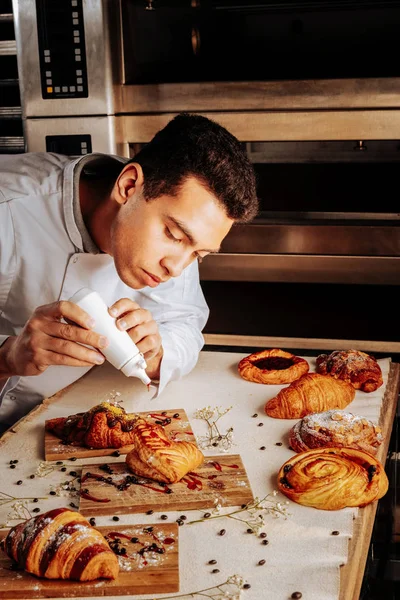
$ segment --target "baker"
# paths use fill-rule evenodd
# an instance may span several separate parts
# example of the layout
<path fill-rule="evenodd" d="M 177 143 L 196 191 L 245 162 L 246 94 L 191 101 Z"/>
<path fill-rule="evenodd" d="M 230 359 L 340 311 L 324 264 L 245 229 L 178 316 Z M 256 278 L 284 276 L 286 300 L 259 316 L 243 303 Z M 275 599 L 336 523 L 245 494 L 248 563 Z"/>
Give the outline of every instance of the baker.
<path fill-rule="evenodd" d="M 208 318 L 208 309 L 199 283 L 198 264 L 207 254 L 218 252 L 222 241 L 234 223 L 252 220 L 258 209 L 254 170 L 238 140 L 219 124 L 202 116 L 184 113 L 173 118 L 132 160 L 96 153 L 77 158 L 51 153 L 32 153 L 0 156 L 0 432 L 6 430 L 45 398 L 74 382 L 94 366 L 104 362 L 102 351 L 109 341 L 96 332 L 96 326 L 87 313 L 68 300 L 79 288 L 88 287 L 101 294 L 120 329 L 127 331 L 146 359 L 148 376 L 157 384 L 157 394 L 161 393 L 169 381 L 182 377 L 194 367 L 204 342 L 201 332 Z"/>

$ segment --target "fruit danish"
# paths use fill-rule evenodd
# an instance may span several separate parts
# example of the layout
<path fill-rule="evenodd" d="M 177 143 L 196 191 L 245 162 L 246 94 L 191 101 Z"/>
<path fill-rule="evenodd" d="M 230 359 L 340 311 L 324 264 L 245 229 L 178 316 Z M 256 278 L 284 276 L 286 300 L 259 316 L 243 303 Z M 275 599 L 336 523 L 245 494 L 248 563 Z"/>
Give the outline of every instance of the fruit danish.
<path fill-rule="evenodd" d="M 293 426 L 289 434 L 289 443 L 294 452 L 300 452 L 315 448 L 330 447 L 352 447 L 374 454 L 383 440 L 381 429 L 368 419 L 340 410 L 331 410 L 308 415 Z"/>
<path fill-rule="evenodd" d="M 252 382 L 267 384 L 282 384 L 291 383 L 309 371 L 309 367 L 308 362 L 302 358 L 280 349 L 269 349 L 251 354 L 240 361 L 238 365 L 238 371 L 242 378 Z"/>
<path fill-rule="evenodd" d="M 132 443 L 132 432 L 138 416 L 134 414 L 127 414 L 123 408 L 107 402 L 104 402 L 93 407 L 88 411 L 84 413 L 79 413 L 65 417 L 51 419 L 46 421 L 45 429 L 60 438 L 65 444 L 82 446 L 99 449 L 108 448 L 119 448 Z"/>
<path fill-rule="evenodd" d="M 379 388 L 383 383 L 381 368 L 375 358 L 363 352 L 355 350 L 346 350 L 342 351 L 335 351 L 330 354 L 321 354 L 316 358 L 317 372 L 325 375 L 329 375 L 333 377 L 350 383 L 355 389 L 359 389 L 365 392 L 372 392 Z"/>
<path fill-rule="evenodd" d="M 297 454 L 283 464 L 278 475 L 278 486 L 280 491 L 290 499 L 300 504 L 326 510 L 337 510 L 347 507 L 362 507 L 384 496 L 388 488 L 388 479 L 381 463 L 370 454 L 353 448 L 335 448 L 331 447 L 311 450 Z"/>
<path fill-rule="evenodd" d="M 130 470 L 139 475 L 166 483 L 174 483 L 178 481 L 188 473 L 199 466 L 204 461 L 204 456 L 195 444 L 191 442 L 170 440 L 161 426 L 152 424 L 141 418 L 133 431 L 133 448 L 126 456 L 126 462 Z"/>
<path fill-rule="evenodd" d="M 119 570 L 118 560 L 101 533 L 92 527 L 88 521 L 80 513 L 64 508 L 58 508 L 50 511 L 19 524 L 12 528 L 2 543 L 2 547 L 6 554 L 21 568 L 34 575 L 48 579 L 68 579 L 82 581 L 89 581 L 101 578 L 114 579 L 118 576 Z"/>
<path fill-rule="evenodd" d="M 354 398 L 355 394 L 355 390 L 349 383 L 326 376 L 314 373 L 310 373 L 303 376 L 279 392 L 278 395 L 266 402 L 265 407 L 265 411 L 267 415 L 274 418 L 289 419 L 301 418 L 308 414 L 327 410 L 335 408 L 341 409 L 346 407 Z"/>

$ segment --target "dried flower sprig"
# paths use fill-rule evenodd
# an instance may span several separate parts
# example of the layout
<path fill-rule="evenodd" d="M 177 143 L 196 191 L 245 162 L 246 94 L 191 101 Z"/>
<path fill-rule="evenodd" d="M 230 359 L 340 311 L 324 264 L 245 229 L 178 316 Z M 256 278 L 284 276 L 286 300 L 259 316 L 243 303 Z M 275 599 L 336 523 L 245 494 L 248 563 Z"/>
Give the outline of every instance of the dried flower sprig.
<path fill-rule="evenodd" d="M 195 412 L 194 417 L 206 421 L 208 429 L 206 436 L 200 436 L 198 440 L 199 446 L 204 449 L 209 448 L 213 449 L 217 448 L 225 452 L 229 450 L 233 444 L 233 427 L 230 427 L 224 434 L 220 431 L 217 425 L 218 420 L 232 409 L 232 406 L 225 409 L 219 406 L 213 408 L 210 406 L 204 407 L 206 408 L 199 409 Z"/>
<path fill-rule="evenodd" d="M 14 501 L 19 502 L 25 501 L 32 500 L 35 498 L 33 497 L 15 497 L 4 492 L 0 492 L 0 506 L 2 506 L 6 504 Z M 41 498 L 37 498 L 41 500 L 46 500 L 47 498 L 48 497 L 43 497 Z"/>
<path fill-rule="evenodd" d="M 181 595 L 160 597 L 156 600 L 167 600 L 184 599 L 200 597 L 205 597 L 214 600 L 240 600 L 242 589 L 250 588 L 250 585 L 246 583 L 243 577 L 237 574 L 230 576 L 222 583 L 211 587 Z"/>
<path fill-rule="evenodd" d="M 287 510 L 288 501 L 281 502 L 274 499 L 278 493 L 275 489 L 273 492 L 268 494 L 263 498 L 256 497 L 250 502 L 238 509 L 228 513 L 220 513 L 222 506 L 217 498 L 214 509 L 210 512 L 205 511 L 202 518 L 186 522 L 187 526 L 188 525 L 220 518 L 229 518 L 243 522 L 252 533 L 258 534 L 265 525 L 264 515 L 271 515 L 277 518 L 282 517 L 286 519 L 290 514 Z"/>

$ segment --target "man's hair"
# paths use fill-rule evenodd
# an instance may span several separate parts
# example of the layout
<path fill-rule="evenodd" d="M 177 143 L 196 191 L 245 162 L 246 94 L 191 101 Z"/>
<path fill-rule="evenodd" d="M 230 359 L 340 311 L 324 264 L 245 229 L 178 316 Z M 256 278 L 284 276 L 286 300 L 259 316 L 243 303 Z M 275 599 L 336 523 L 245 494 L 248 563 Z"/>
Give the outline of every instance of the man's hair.
<path fill-rule="evenodd" d="M 236 221 L 245 222 L 250 220 L 256 215 L 258 208 L 255 173 L 244 149 L 238 140 L 221 125 L 203 116 L 185 113 L 181 113 L 175 117 L 142 148 L 130 162 L 136 162 L 141 165 L 144 175 L 143 195 L 146 200 L 151 200 L 165 194 L 176 195 L 180 187 L 188 177 L 195 177 L 207 190 L 211 192 L 225 209 L 228 217 Z"/>

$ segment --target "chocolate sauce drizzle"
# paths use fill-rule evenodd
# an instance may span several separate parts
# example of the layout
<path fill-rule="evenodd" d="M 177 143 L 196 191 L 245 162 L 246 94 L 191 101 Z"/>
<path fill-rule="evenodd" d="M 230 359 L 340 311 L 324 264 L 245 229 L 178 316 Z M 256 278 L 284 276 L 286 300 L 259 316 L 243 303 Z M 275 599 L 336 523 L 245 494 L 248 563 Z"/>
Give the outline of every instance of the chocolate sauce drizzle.
<path fill-rule="evenodd" d="M 267 357 L 269 358 L 264 358 L 257 360 L 253 363 L 254 366 L 262 370 L 284 370 L 290 368 L 294 363 L 292 359 L 283 357 Z"/>

